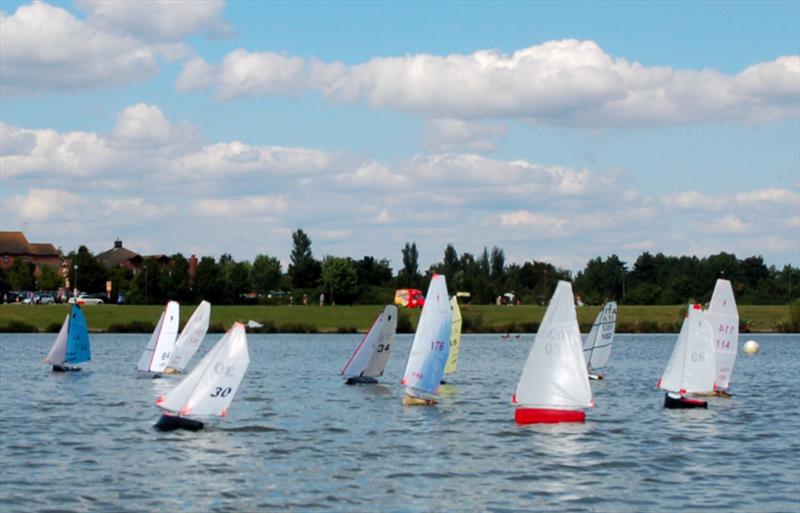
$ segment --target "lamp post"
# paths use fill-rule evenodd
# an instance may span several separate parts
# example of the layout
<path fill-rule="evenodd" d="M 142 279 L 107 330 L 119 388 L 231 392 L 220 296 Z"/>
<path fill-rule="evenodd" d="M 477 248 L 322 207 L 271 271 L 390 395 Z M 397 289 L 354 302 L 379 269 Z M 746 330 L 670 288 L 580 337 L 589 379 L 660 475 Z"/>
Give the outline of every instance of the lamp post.
<path fill-rule="evenodd" d="M 79 267 L 76 263 L 74 266 L 73 264 L 74 276 L 74 282 L 73 297 L 77 298 L 78 292 L 78 271 Z"/>

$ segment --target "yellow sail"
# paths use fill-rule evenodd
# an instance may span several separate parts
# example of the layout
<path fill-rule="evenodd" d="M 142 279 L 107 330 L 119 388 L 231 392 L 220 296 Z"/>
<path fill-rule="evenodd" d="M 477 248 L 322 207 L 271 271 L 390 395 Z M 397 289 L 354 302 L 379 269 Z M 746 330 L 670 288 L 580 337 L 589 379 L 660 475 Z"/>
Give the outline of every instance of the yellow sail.
<path fill-rule="evenodd" d="M 452 296 L 450 303 L 452 314 L 451 329 L 449 355 L 444 371 L 445 374 L 451 374 L 455 372 L 457 367 L 457 360 L 459 351 L 462 323 L 462 317 L 456 296 Z"/>

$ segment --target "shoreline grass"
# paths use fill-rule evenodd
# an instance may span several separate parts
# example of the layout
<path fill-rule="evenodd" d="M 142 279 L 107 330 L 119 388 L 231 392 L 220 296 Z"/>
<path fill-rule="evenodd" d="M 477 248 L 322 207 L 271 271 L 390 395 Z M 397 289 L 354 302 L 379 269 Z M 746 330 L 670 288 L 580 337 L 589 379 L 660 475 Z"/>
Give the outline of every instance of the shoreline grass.
<path fill-rule="evenodd" d="M 222 332 L 237 321 L 255 320 L 265 325 L 259 332 L 328 333 L 343 333 L 366 332 L 382 309 L 382 305 L 334 306 L 277 306 L 220 305 L 212 307 L 210 332 Z M 520 306 L 461 305 L 465 333 L 526 333 L 536 332 L 546 309 L 542 306 L 524 305 Z M 161 305 L 99 305 L 82 307 L 91 331 L 112 333 L 152 331 L 163 309 Z M 57 332 L 68 312 L 68 305 L 38 305 L 0 304 L 0 332 Z M 680 330 L 682 305 L 661 305 L 657 306 L 621 305 L 618 310 L 617 333 L 676 333 Z M 790 305 L 740 305 L 739 309 L 741 322 L 754 332 L 794 332 Z M 401 309 L 398 327 L 398 332 L 413 332 L 419 319 L 420 309 Z M 577 312 L 582 332 L 587 332 L 600 307 L 578 307 Z M 182 325 L 194 310 L 194 305 L 185 305 L 181 310 Z"/>

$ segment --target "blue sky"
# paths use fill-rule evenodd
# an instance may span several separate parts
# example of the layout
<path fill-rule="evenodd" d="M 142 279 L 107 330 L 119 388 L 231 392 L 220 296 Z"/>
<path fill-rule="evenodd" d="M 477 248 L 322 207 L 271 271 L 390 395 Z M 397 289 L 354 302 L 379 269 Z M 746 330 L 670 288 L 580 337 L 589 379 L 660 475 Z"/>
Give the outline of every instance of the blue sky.
<path fill-rule="evenodd" d="M 139 253 L 231 254 L 242 260 L 263 252 L 287 261 L 292 230 L 301 227 L 311 235 L 315 255 L 388 257 L 398 268 L 403 243 L 416 241 L 424 267 L 439 260 L 446 244 L 474 253 L 495 245 L 505 249 L 509 261 L 544 260 L 578 270 L 592 257 L 617 254 L 630 261 L 643 251 L 699 255 L 728 251 L 742 257 L 760 254 L 772 265 L 800 264 L 800 2 L 300 2 L 85 2 L 1 2 L 0 76 L 0 228 L 25 231 L 31 240 L 56 243 L 68 251 L 83 243 L 100 252 L 118 237 Z"/>

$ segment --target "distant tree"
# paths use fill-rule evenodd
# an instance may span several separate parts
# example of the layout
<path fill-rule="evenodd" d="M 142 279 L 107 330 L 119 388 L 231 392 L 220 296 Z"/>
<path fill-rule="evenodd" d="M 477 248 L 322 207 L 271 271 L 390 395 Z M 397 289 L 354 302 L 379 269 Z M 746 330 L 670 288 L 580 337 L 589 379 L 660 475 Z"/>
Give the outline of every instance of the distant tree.
<path fill-rule="evenodd" d="M 272 290 L 276 290 L 280 288 L 282 275 L 281 263 L 276 257 L 260 254 L 255 257 L 250 272 L 250 281 L 253 289 L 259 292 L 268 293 Z"/>
<path fill-rule="evenodd" d="M 311 248 L 311 240 L 308 236 L 301 228 L 292 233 L 293 246 L 290 256 L 290 264 L 288 268 L 288 273 L 291 279 L 292 285 L 296 288 L 312 288 L 316 286 L 320 278 L 321 270 L 321 266 L 320 262 L 314 259 Z"/>
<path fill-rule="evenodd" d="M 131 281 L 129 294 L 126 297 L 126 302 L 137 304 L 165 304 L 169 298 L 164 288 L 166 272 L 157 259 L 153 257 L 149 257 L 144 260 L 142 269 L 138 271 Z"/>
<path fill-rule="evenodd" d="M 224 289 L 226 302 L 233 304 L 241 303 L 241 299 L 243 294 L 250 291 L 250 263 L 244 262 L 234 262 L 225 267 L 223 274 L 224 278 Z"/>
<path fill-rule="evenodd" d="M 70 262 L 69 273 L 70 284 L 71 288 L 76 288 L 76 283 L 79 290 L 92 293 L 105 292 L 108 273 L 106 269 L 94 256 L 87 247 L 82 245 L 75 251 L 70 253 L 67 258 Z M 76 278 L 76 264 L 77 266 L 77 281 Z"/>
<path fill-rule="evenodd" d="M 231 264 L 235 263 L 235 261 L 232 256 L 228 253 L 223 253 L 220 257 L 218 263 L 219 266 L 224 269 L 226 267 Z"/>
<path fill-rule="evenodd" d="M 576 276 L 574 283 L 575 292 L 583 296 L 585 302 L 589 304 L 599 304 L 608 300 L 620 300 L 622 296 L 624 275 L 626 271 L 625 264 L 615 254 L 603 260 L 599 257 L 589 261 L 584 270 L 579 272 Z"/>
<path fill-rule="evenodd" d="M 132 302 L 130 295 L 133 280 L 135 276 L 132 270 L 121 266 L 117 266 L 109 270 L 108 280 L 112 283 L 111 301 L 116 301 L 117 295 L 121 293 L 125 295 L 125 302 L 130 303 Z M 143 302 L 143 295 L 142 300 L 136 302 Z"/>
<path fill-rule="evenodd" d="M 189 266 L 189 262 L 180 252 L 171 256 L 169 266 L 162 275 L 163 277 L 163 287 L 166 296 L 170 299 L 176 300 L 182 303 L 190 303 L 194 300 L 190 281 Z"/>
<path fill-rule="evenodd" d="M 20 258 L 15 258 L 9 270 L 9 280 L 11 285 L 14 290 L 26 290 L 30 291 L 35 289 L 35 279 L 34 275 L 35 265 Z"/>
<path fill-rule="evenodd" d="M 64 286 L 64 279 L 57 267 L 46 265 L 44 265 L 39 268 L 39 275 L 37 281 L 37 288 L 40 290 L 55 290 Z"/>
<path fill-rule="evenodd" d="M 224 290 L 222 270 L 213 257 L 205 256 L 200 259 L 197 266 L 195 278 L 195 291 L 198 300 L 206 300 L 214 304 L 218 304 L 224 301 Z"/>
<path fill-rule="evenodd" d="M 742 270 L 741 265 L 734 254 L 722 252 L 718 254 L 709 256 L 703 260 L 705 271 L 706 288 L 712 290 L 715 283 L 718 278 L 723 278 L 732 281 L 741 281 L 742 277 Z"/>
<path fill-rule="evenodd" d="M 357 274 L 359 286 L 386 286 L 390 284 L 392 277 L 392 271 L 390 263 L 387 259 L 376 260 L 373 256 L 364 256 L 362 259 L 354 262 L 355 267 Z"/>
<path fill-rule="evenodd" d="M 9 276 L 7 272 L 4 269 L 0 268 L 0 300 L 3 300 L 5 294 L 12 289 Z"/>
<path fill-rule="evenodd" d="M 478 268 L 481 274 L 488 280 L 491 276 L 491 267 L 488 249 L 484 246 L 482 254 L 478 261 Z"/>
<path fill-rule="evenodd" d="M 357 275 L 355 267 L 351 259 L 328 256 L 322 261 L 321 278 L 324 291 L 329 295 L 329 301 L 347 304 L 355 297 L 357 290 Z"/>
<path fill-rule="evenodd" d="M 505 278 L 505 256 L 503 250 L 495 246 L 492 248 L 491 257 L 490 270 L 491 278 L 499 288 L 503 286 L 503 281 Z"/>
<path fill-rule="evenodd" d="M 413 243 L 406 243 L 402 251 L 403 268 L 398 272 L 398 286 L 410 288 L 420 286 L 422 281 L 419 271 L 418 256 L 418 251 L 415 242 Z"/>

